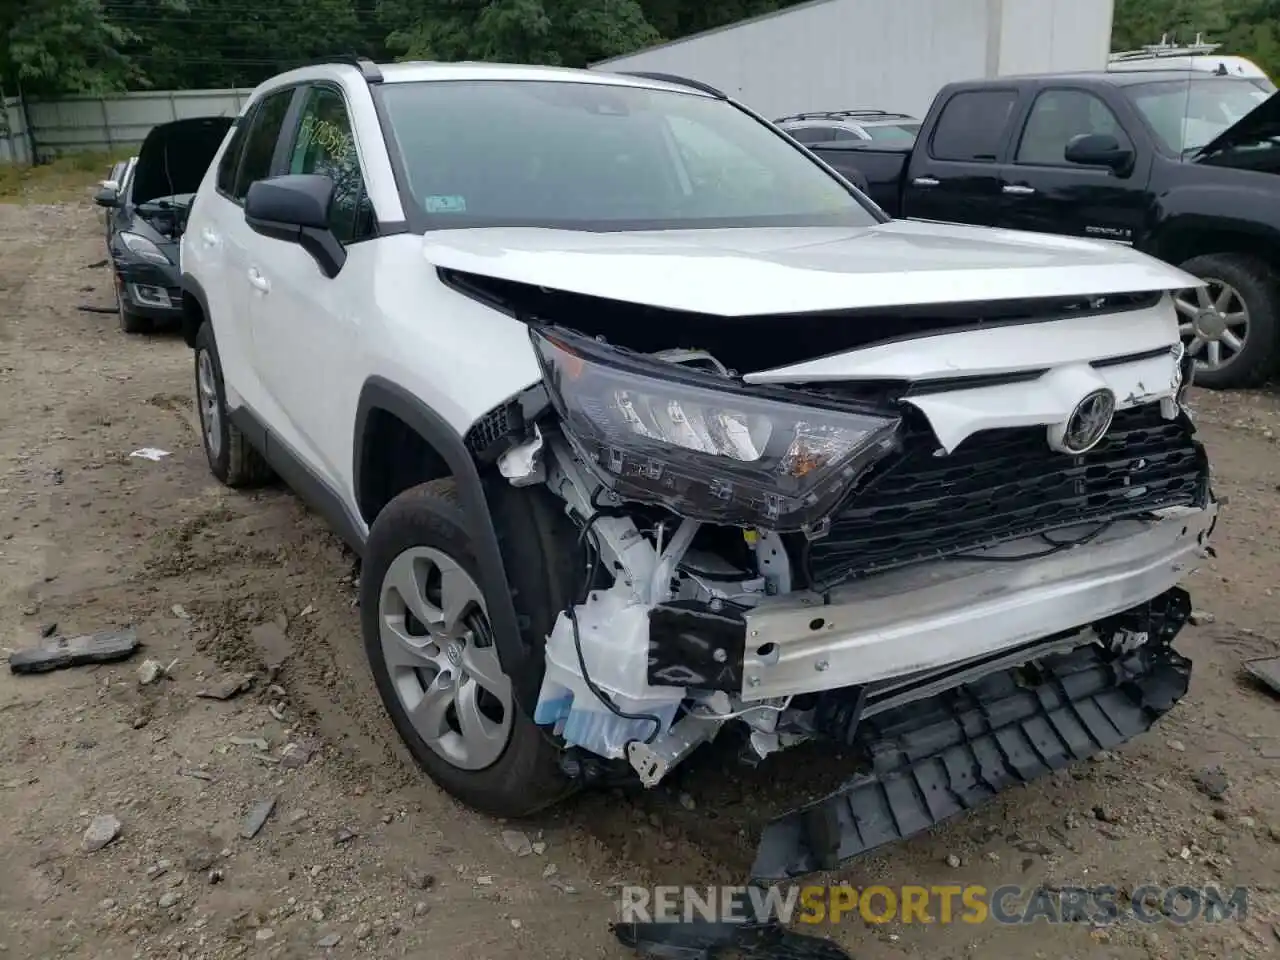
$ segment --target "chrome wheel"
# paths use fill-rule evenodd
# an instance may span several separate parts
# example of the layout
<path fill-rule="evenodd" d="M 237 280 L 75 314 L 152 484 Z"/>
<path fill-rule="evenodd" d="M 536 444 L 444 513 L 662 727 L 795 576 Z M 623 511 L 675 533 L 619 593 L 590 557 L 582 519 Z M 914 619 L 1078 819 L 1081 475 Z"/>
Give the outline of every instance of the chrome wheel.
<path fill-rule="evenodd" d="M 395 694 L 415 730 L 430 749 L 461 770 L 480 770 L 498 760 L 509 739 L 513 712 L 510 681 L 500 667 L 489 629 L 484 599 L 478 584 L 462 567 L 443 552 L 429 547 L 413 547 L 401 553 L 389 566 L 379 593 L 379 622 L 381 650 Z"/>
<path fill-rule="evenodd" d="M 1205 278 L 1206 286 L 1183 291 L 1176 296 L 1175 303 L 1180 318 L 1180 333 L 1188 353 L 1194 358 L 1199 370 L 1218 370 L 1226 367 L 1235 360 L 1244 348 L 1249 328 L 1249 311 L 1239 292 L 1231 285 L 1217 279 Z"/>
<path fill-rule="evenodd" d="M 208 350 L 200 350 L 197 359 L 197 373 L 198 403 L 204 439 L 211 459 L 217 460 L 221 453 L 221 414 L 212 359 Z"/>

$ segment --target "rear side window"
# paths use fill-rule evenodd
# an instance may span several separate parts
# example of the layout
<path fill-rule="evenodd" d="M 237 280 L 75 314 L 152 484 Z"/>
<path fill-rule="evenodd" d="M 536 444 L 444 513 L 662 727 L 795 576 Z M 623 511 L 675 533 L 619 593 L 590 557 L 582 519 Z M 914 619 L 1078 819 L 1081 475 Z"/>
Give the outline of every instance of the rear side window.
<path fill-rule="evenodd" d="M 244 141 L 243 158 L 231 197 L 238 202 L 243 201 L 251 184 L 270 175 L 272 161 L 281 130 L 295 90 L 291 88 L 270 94 L 260 104 L 254 113 L 247 130 Z"/>
<path fill-rule="evenodd" d="M 216 187 L 219 192 L 229 196 L 232 194 L 235 178 L 244 149 L 245 131 L 254 114 L 251 112 L 240 118 L 234 128 L 231 141 L 220 160 L 217 174 Z"/>
<path fill-rule="evenodd" d="M 1013 90 L 981 90 L 961 92 L 951 97 L 944 106 L 930 141 L 930 157 L 940 160 L 983 162 L 995 162 L 1002 139 L 1009 124 L 1019 94 Z"/>

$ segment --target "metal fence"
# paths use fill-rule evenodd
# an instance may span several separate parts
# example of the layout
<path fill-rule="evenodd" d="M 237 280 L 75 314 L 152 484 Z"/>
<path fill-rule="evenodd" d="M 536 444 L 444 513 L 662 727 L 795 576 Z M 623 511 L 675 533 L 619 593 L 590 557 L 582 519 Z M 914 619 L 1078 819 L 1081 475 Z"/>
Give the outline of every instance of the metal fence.
<path fill-rule="evenodd" d="M 24 116 L 21 99 L 13 98 L 4 101 L 7 125 L 0 133 L 0 162 L 30 162 L 33 155 L 43 158 L 79 151 L 124 151 L 136 148 L 154 125 L 178 119 L 215 115 L 236 116 L 251 93 L 251 89 L 211 89 L 203 90 L 137 92 L 105 97 L 76 96 L 50 100 L 28 99 Z"/>
<path fill-rule="evenodd" d="M 3 99 L 0 115 L 0 163 L 30 163 L 32 158 L 30 141 L 27 131 L 21 100 L 15 97 Z"/>

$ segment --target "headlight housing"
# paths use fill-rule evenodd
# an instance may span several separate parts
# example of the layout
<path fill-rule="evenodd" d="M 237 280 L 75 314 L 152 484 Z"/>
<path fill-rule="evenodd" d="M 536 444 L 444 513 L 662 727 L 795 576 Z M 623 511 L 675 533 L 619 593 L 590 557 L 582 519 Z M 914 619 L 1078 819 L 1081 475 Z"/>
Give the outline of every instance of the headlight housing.
<path fill-rule="evenodd" d="M 119 236 L 122 243 L 130 252 L 141 259 L 166 266 L 172 262 L 158 247 L 153 241 L 141 235 L 123 231 Z"/>
<path fill-rule="evenodd" d="M 570 441 L 607 487 L 626 499 L 663 505 L 682 516 L 710 522 L 819 536 L 825 532 L 826 517 L 868 468 L 899 447 L 900 417 L 876 408 L 815 398 L 803 404 L 777 390 L 743 387 L 739 383 L 695 369 L 623 352 L 562 329 L 530 328 L 549 393 Z"/>

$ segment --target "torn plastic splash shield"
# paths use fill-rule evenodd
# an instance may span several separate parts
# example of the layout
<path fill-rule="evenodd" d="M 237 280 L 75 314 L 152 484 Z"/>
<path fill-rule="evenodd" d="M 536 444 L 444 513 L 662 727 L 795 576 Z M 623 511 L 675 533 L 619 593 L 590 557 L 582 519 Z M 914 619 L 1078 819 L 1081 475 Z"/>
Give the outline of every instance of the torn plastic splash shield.
<path fill-rule="evenodd" d="M 748 923 L 697 920 L 689 923 L 622 923 L 613 925 L 612 929 L 619 942 L 647 957 L 669 960 L 851 960 L 850 955 L 835 942 L 790 932 L 776 922 Z"/>
<path fill-rule="evenodd" d="M 952 816 L 981 804 L 1006 788 L 1027 782 L 1142 734 L 1187 693 L 1191 662 L 1167 646 L 1168 630 L 1160 637 L 1121 657 L 1112 657 L 1101 646 L 1091 645 L 1044 659 L 1029 682 L 1027 668 L 1006 670 L 923 701 L 896 708 L 869 721 L 861 741 L 870 756 L 872 773 L 859 776 L 826 798 L 776 820 L 765 828 L 751 875 L 757 881 L 777 881 L 831 868 L 880 846 L 917 834 Z"/>

